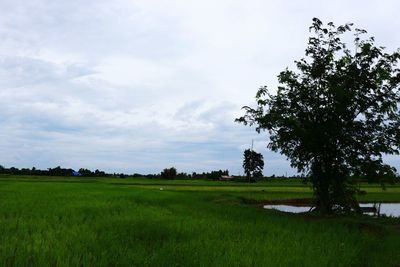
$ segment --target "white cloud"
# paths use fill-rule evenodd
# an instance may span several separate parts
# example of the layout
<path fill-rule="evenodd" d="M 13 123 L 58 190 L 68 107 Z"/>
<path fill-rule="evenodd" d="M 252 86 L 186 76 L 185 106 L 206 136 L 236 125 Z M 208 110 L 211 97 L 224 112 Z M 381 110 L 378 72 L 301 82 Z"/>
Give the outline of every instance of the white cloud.
<path fill-rule="evenodd" d="M 287 66 L 293 66 L 292 61 L 303 57 L 311 18 L 317 16 L 326 21 L 331 20 L 339 24 L 352 21 L 375 36 L 378 43 L 393 49 L 400 43 L 400 36 L 395 34 L 400 25 L 397 15 L 400 5 L 395 1 L 317 1 L 303 2 L 251 0 L 246 2 L 235 0 L 210 1 L 106 0 L 71 1 L 25 0 L 2 0 L 0 6 L 0 108 L 2 128 L 0 135 L 0 164 L 24 167 L 34 165 L 43 168 L 59 165 L 76 168 L 82 167 L 104 169 L 109 171 L 156 172 L 165 167 L 175 165 L 181 171 L 227 169 L 237 174 L 241 168 L 242 152 L 255 139 L 255 148 L 264 154 L 266 161 L 266 174 L 292 172 L 284 158 L 265 149 L 267 134 L 257 135 L 252 129 L 233 123 L 234 119 L 242 113 L 241 106 L 251 104 L 258 86 L 267 85 L 274 90 L 276 83 L 276 75 Z"/>

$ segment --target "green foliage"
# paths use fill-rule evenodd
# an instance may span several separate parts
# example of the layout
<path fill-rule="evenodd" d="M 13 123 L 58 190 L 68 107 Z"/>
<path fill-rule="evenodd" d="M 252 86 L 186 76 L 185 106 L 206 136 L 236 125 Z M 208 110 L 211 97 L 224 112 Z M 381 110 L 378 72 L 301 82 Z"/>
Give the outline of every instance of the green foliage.
<path fill-rule="evenodd" d="M 0 174 L 21 175 L 34 175 L 61 176 L 72 176 L 74 170 L 73 170 L 69 168 L 63 168 L 59 166 L 54 168 L 48 168 L 47 170 L 43 170 L 37 169 L 33 166 L 32 169 L 25 168 L 21 168 L 21 169 L 15 167 L 7 168 L 4 167 L 0 165 Z M 89 177 L 104 177 L 113 176 L 110 174 L 108 174 L 103 171 L 96 170 L 93 172 L 87 169 L 81 168 L 80 170 L 79 168 L 79 172 L 82 176 Z"/>
<path fill-rule="evenodd" d="M 177 175 L 177 171 L 176 168 L 172 167 L 170 168 L 165 168 L 161 173 L 161 177 L 164 179 L 175 179 Z"/>
<path fill-rule="evenodd" d="M 390 54 L 385 52 L 383 47 L 374 46 L 374 38 L 363 39 L 366 30 L 355 29 L 353 45 L 356 49 L 351 51 L 341 38 L 352 30 L 352 23 L 337 27 L 331 22 L 325 26 L 319 19 L 314 18 L 310 29 L 312 33 L 305 51 L 307 57 L 295 62 L 298 70 L 297 72 L 286 69 L 277 76 L 280 84 L 275 95 L 268 92 L 267 87 L 260 88 L 256 94 L 257 108 L 244 107 L 247 113 L 236 121 L 246 124 L 255 125 L 257 131 L 267 130 L 270 134 L 269 148 L 287 156 L 293 166 L 301 172 L 310 175 L 318 205 L 322 212 L 332 212 L 333 206 L 348 210 L 357 205 L 353 196 L 354 191 L 345 180 L 351 175 L 383 181 L 387 178 L 394 179 L 395 169 L 383 163 L 382 154 L 399 154 L 400 144 L 400 114 L 399 110 L 400 96 L 400 71 L 399 67 L 400 51 Z"/>
<path fill-rule="evenodd" d="M 247 148 L 244 152 L 243 166 L 244 170 L 244 171 L 248 179 L 250 180 L 250 178 L 262 177 L 262 173 L 264 166 L 263 155 L 252 150 L 248 149 Z"/>

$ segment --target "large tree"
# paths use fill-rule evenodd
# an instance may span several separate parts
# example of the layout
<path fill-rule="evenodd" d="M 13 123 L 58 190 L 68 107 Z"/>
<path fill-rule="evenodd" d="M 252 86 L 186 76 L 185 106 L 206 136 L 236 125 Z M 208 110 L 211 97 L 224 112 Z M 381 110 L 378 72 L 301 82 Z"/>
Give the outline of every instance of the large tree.
<path fill-rule="evenodd" d="M 256 126 L 256 131 L 268 130 L 270 137 L 269 148 L 285 155 L 299 172 L 308 174 L 312 182 L 317 208 L 321 213 L 330 213 L 336 210 L 349 210 L 358 207 L 353 191 L 347 180 L 349 176 L 361 176 L 379 179 L 394 175 L 396 170 L 382 161 L 383 154 L 399 154 L 400 142 L 400 114 L 399 110 L 400 96 L 400 72 L 399 68 L 400 52 L 386 53 L 384 47 L 374 45 L 374 38 L 363 38 L 366 30 L 356 29 L 353 33 L 352 24 L 347 24 L 337 27 L 331 22 L 325 25 L 315 17 L 310 28 L 311 35 L 305 53 L 306 57 L 295 62 L 298 71 L 286 69 L 278 75 L 279 85 L 276 94 L 269 93 L 266 87 L 261 87 L 256 94 L 257 107 L 244 107 L 246 114 L 236 121 Z M 341 39 L 351 37 L 353 50 L 349 48 Z"/>
<path fill-rule="evenodd" d="M 252 150 L 248 149 L 247 148 L 244 152 L 243 166 L 245 174 L 249 181 L 250 181 L 251 178 L 257 177 L 261 177 L 264 166 L 263 155 Z"/>

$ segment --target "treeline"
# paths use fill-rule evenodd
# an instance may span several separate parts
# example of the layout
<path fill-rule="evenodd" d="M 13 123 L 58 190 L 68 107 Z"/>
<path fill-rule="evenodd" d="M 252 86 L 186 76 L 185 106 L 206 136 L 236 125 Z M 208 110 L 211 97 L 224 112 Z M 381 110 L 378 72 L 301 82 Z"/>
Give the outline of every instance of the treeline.
<path fill-rule="evenodd" d="M 41 170 L 34 167 L 30 168 L 21 168 L 21 169 L 14 167 L 7 168 L 1 165 L 0 166 L 0 174 L 15 175 L 25 175 L 48 176 L 68 176 L 91 177 L 129 178 L 147 178 L 151 179 L 182 180 L 218 180 L 226 176 L 231 178 L 228 180 L 244 181 L 248 179 L 244 176 L 237 176 L 230 177 L 229 172 L 228 170 L 220 170 L 208 172 L 197 173 L 195 172 L 191 173 L 179 172 L 173 167 L 164 169 L 160 174 L 144 174 L 136 173 L 132 174 L 118 173 L 108 173 L 98 170 L 92 171 L 85 168 L 81 168 L 77 171 L 69 168 L 63 168 L 59 166 L 54 168 L 49 168 L 46 170 Z M 306 177 L 298 175 L 290 176 L 279 176 L 271 175 L 273 176 L 254 177 L 251 181 L 272 180 L 277 180 L 300 179 L 306 182 L 310 181 L 310 177 Z M 349 183 L 368 182 L 372 183 L 377 182 L 375 179 L 370 179 L 366 177 L 349 177 Z M 385 179 L 386 182 L 391 183 L 395 183 L 400 182 L 400 175 Z"/>
<path fill-rule="evenodd" d="M 63 168 L 59 166 L 45 170 L 38 169 L 34 167 L 30 168 L 21 168 L 21 169 L 14 167 L 7 168 L 1 165 L 0 166 L 0 174 L 17 175 L 25 175 L 48 176 L 69 176 L 92 177 L 111 177 L 124 178 L 133 177 L 135 178 L 142 177 L 154 179 L 201 179 L 218 180 L 222 176 L 229 176 L 229 170 L 222 170 L 207 172 L 198 173 L 194 172 L 190 174 L 182 172 L 178 173 L 174 167 L 164 169 L 161 173 L 157 174 L 143 174 L 137 173 L 133 174 L 117 173 L 108 173 L 101 171 L 97 169 L 94 171 L 85 168 L 81 168 L 77 171 L 69 168 Z"/>
<path fill-rule="evenodd" d="M 182 172 L 183 173 L 178 173 L 176 169 L 177 168 L 172 167 L 171 168 L 167 168 L 162 171 L 159 175 L 153 176 L 154 178 L 169 179 L 195 179 L 193 180 L 200 179 L 217 180 L 221 178 L 223 176 L 229 176 L 229 171 L 227 170 L 222 170 L 207 172 L 198 173 L 194 172 L 190 174 Z"/>
<path fill-rule="evenodd" d="M 47 170 L 43 170 L 32 167 L 31 169 L 27 168 L 22 168 L 20 169 L 15 167 L 7 168 L 1 165 L 0 166 L 0 174 L 19 175 L 26 175 L 49 176 L 74 176 L 97 177 L 107 177 L 120 176 L 125 174 L 115 174 L 117 173 L 112 174 L 106 173 L 102 171 L 97 170 L 93 171 L 86 169 L 82 168 L 78 171 L 68 168 L 63 168 L 59 166 L 54 168 L 48 168 Z"/>

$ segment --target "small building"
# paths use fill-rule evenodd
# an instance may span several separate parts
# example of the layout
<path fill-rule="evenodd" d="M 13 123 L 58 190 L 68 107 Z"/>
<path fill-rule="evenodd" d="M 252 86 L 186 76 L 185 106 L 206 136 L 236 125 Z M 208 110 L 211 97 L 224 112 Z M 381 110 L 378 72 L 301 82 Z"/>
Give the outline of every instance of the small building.
<path fill-rule="evenodd" d="M 233 176 L 223 175 L 218 179 L 221 181 L 229 181 L 234 179 L 234 177 Z"/>
<path fill-rule="evenodd" d="M 72 176 L 81 176 L 80 172 L 74 171 L 72 171 Z"/>

